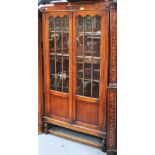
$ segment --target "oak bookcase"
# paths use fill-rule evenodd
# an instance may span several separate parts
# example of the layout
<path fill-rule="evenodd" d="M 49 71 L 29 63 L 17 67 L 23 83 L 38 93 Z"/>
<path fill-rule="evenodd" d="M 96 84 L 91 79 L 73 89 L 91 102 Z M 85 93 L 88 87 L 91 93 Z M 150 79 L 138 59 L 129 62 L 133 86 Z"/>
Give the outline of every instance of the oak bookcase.
<path fill-rule="evenodd" d="M 112 2 L 97 1 L 91 2 L 76 2 L 54 3 L 46 5 L 40 8 L 38 21 L 39 39 L 38 49 L 39 49 L 39 96 L 39 134 L 43 131 L 46 133 L 51 133 L 66 137 L 62 134 L 64 133 L 55 132 L 49 129 L 49 125 L 54 125 L 94 136 L 103 140 L 99 146 L 103 148 L 101 149 L 107 152 L 108 155 L 116 155 L 117 146 L 116 145 L 116 118 L 117 68 L 117 8 L 116 3 Z M 93 145 L 93 144 L 80 139 L 70 136 L 71 139 L 87 143 Z"/>

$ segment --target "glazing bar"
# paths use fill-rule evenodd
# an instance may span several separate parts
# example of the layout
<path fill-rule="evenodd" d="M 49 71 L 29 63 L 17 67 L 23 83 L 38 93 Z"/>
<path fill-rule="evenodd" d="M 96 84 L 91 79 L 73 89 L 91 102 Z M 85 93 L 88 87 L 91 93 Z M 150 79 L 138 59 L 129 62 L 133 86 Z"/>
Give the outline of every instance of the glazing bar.
<path fill-rule="evenodd" d="M 62 93 L 63 91 L 63 72 L 64 74 L 63 70 L 64 72 L 63 65 L 63 19 L 61 17 L 61 29 L 62 41 L 61 39 L 62 43 Z"/>
<path fill-rule="evenodd" d="M 57 90 L 57 85 L 56 72 L 56 19 L 54 19 L 54 44 L 55 58 L 55 77 L 54 75 L 55 81 L 55 90 Z"/>
<path fill-rule="evenodd" d="M 92 50 L 91 54 L 92 58 L 91 67 L 91 98 L 93 95 L 93 60 L 94 46 L 94 38 L 93 40 L 94 32 L 94 17 L 92 17 L 92 49 L 90 50 Z"/>
<path fill-rule="evenodd" d="M 84 34 L 85 36 L 84 24 L 85 24 L 84 21 L 84 16 L 83 19 L 83 96 L 85 94 L 84 91 L 84 57 L 85 43 L 85 37 Z"/>

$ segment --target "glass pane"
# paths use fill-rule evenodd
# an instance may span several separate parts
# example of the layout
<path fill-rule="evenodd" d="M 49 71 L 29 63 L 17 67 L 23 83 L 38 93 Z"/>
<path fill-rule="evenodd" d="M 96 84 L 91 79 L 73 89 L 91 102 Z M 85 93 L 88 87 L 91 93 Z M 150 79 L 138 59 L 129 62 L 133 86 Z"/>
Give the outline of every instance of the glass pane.
<path fill-rule="evenodd" d="M 97 16 L 95 16 L 94 19 L 94 30 L 93 39 L 94 45 L 93 46 L 94 52 L 94 56 L 99 57 L 100 55 L 100 45 L 101 31 L 101 17 Z"/>
<path fill-rule="evenodd" d="M 85 79 L 89 79 L 90 81 L 91 77 L 91 64 L 89 63 L 85 63 L 84 66 L 84 77 Z"/>
<path fill-rule="evenodd" d="M 57 49 L 60 49 L 62 46 L 62 32 L 56 32 L 56 41 Z"/>
<path fill-rule="evenodd" d="M 69 91 L 69 77 L 64 77 L 64 79 L 63 92 L 64 92 L 68 93 Z"/>
<path fill-rule="evenodd" d="M 63 92 L 69 92 L 69 32 L 68 34 L 69 26 L 69 20 L 68 16 L 64 16 L 63 18 L 59 17 L 53 18 L 54 17 L 49 18 L 49 46 L 50 52 L 49 50 L 50 62 L 50 89 Z"/>
<path fill-rule="evenodd" d="M 56 56 L 56 72 L 59 76 L 60 73 L 62 73 L 62 56 Z"/>
<path fill-rule="evenodd" d="M 56 28 L 55 26 L 56 32 L 62 31 L 61 30 L 61 18 L 60 17 L 56 17 L 55 22 L 55 24 Z"/>
<path fill-rule="evenodd" d="M 100 78 L 100 64 L 93 64 L 93 79 L 95 80 L 99 80 Z"/>
<path fill-rule="evenodd" d="M 84 96 L 86 96 L 90 97 L 91 95 L 91 81 L 89 80 L 84 80 Z"/>
<path fill-rule="evenodd" d="M 84 25 L 85 31 L 84 29 L 85 33 L 89 34 L 90 33 L 92 33 L 92 17 L 91 16 L 88 16 L 84 17 Z M 87 33 L 88 31 L 89 33 Z"/>
<path fill-rule="evenodd" d="M 77 63 L 77 78 L 83 78 L 83 72 L 84 74 L 83 69 L 83 64 Z"/>
<path fill-rule="evenodd" d="M 51 89 L 55 90 L 55 76 L 51 74 L 50 77 L 50 85 Z"/>
<path fill-rule="evenodd" d="M 68 16 L 64 16 L 62 20 L 63 30 L 63 39 L 62 37 L 63 43 L 63 82 L 64 80 L 63 85 L 63 92 L 69 92 L 69 20 Z"/>
<path fill-rule="evenodd" d="M 93 97 L 95 98 L 99 98 L 99 82 L 94 81 L 93 84 Z"/>
<path fill-rule="evenodd" d="M 54 75 L 55 73 L 55 61 L 54 56 L 51 56 L 50 59 L 50 74 Z"/>
<path fill-rule="evenodd" d="M 69 49 L 64 49 L 63 52 L 64 59 L 66 57 L 69 57 Z"/>
<path fill-rule="evenodd" d="M 61 79 L 62 75 L 62 56 L 56 56 L 56 72 L 57 82 L 56 80 L 57 84 L 56 82 L 57 88 L 57 90 L 60 91 L 62 90 L 62 77 Z"/>
<path fill-rule="evenodd" d="M 55 18 L 51 17 L 49 19 L 49 31 L 54 31 L 54 19 Z"/>
<path fill-rule="evenodd" d="M 52 52 L 54 48 L 54 42 L 55 36 L 53 32 L 51 30 L 49 33 L 49 38 L 50 50 Z"/>
<path fill-rule="evenodd" d="M 77 22 L 76 27 L 76 31 L 77 29 L 76 34 L 77 32 L 76 37 L 77 35 L 76 40 L 77 44 L 76 49 L 77 51 L 76 52 L 77 56 L 82 56 L 84 51 L 83 50 L 83 43 L 84 37 L 83 26 L 84 28 L 83 23 L 83 17 L 79 16 L 76 18 L 76 24 Z"/>
<path fill-rule="evenodd" d="M 64 16 L 63 19 L 63 31 L 67 33 L 69 30 L 69 20 L 68 16 Z"/>
<path fill-rule="evenodd" d="M 88 56 L 92 55 L 92 51 L 93 53 L 92 48 L 93 43 L 92 32 L 93 34 L 92 29 L 92 19 L 94 19 L 90 16 L 86 16 L 85 18 L 84 16 L 84 44 L 85 42 L 84 47 L 85 49 L 84 54 L 86 55 L 90 55 Z"/>
<path fill-rule="evenodd" d="M 65 49 L 69 48 L 69 33 L 65 33 L 64 31 L 63 36 L 63 45 Z"/>
<path fill-rule="evenodd" d="M 83 79 L 79 79 L 81 78 L 77 79 L 77 83 L 76 92 L 77 95 L 83 95 Z"/>
<path fill-rule="evenodd" d="M 61 80 L 59 76 L 57 82 L 57 89 L 55 90 L 62 91 L 62 78 Z"/>
<path fill-rule="evenodd" d="M 89 97 L 93 97 L 98 98 L 99 96 L 99 90 L 100 70 L 100 48 L 101 28 L 101 17 L 97 16 L 93 17 L 89 16 L 85 16 L 85 17 L 78 16 L 76 19 L 76 38 L 77 42 L 76 49 L 77 72 L 77 95 L 81 95 Z"/>
<path fill-rule="evenodd" d="M 64 76 L 67 76 L 68 78 L 69 74 L 69 59 L 64 57 L 63 60 L 63 70 Z"/>
<path fill-rule="evenodd" d="M 69 48 L 69 18 L 66 16 L 64 16 L 62 20 L 63 24 L 63 43 L 64 49 Z M 64 51 L 67 52 L 68 52 L 68 50 Z"/>
<path fill-rule="evenodd" d="M 83 64 L 79 63 L 77 63 L 77 93 L 78 95 L 82 95 L 83 93 L 83 79 L 84 81 L 83 76 L 83 72 L 84 74 L 83 69 Z"/>
<path fill-rule="evenodd" d="M 98 32 L 99 31 L 100 33 L 101 29 L 101 17 L 100 16 L 96 16 L 92 19 L 94 19 L 94 32 Z"/>
<path fill-rule="evenodd" d="M 56 55 L 58 56 L 62 56 L 62 49 L 56 49 Z"/>
<path fill-rule="evenodd" d="M 50 47 L 50 52 L 55 52 L 53 51 L 54 47 L 54 40 L 55 36 L 54 31 L 54 19 L 55 18 L 51 17 L 49 19 L 49 47 L 50 45 L 49 49 Z"/>

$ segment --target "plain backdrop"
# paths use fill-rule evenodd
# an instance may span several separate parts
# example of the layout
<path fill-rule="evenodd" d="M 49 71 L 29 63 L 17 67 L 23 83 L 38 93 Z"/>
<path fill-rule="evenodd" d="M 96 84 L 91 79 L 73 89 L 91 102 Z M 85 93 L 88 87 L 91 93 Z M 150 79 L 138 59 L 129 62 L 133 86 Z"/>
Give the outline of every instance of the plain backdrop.
<path fill-rule="evenodd" d="M 37 155 L 38 147 L 37 123 L 38 85 L 38 55 L 37 46 L 38 36 L 37 18 L 38 0 L 28 0 L 24 1 L 18 0 L 10 0 L 4 1 L 4 0 L 0 2 L 1 6 L 0 11 L 0 155 Z M 118 112 L 118 155 L 146 155 L 155 154 L 154 144 L 155 136 L 155 54 L 155 10 L 154 8 L 155 4 L 154 0 L 118 0 Z"/>

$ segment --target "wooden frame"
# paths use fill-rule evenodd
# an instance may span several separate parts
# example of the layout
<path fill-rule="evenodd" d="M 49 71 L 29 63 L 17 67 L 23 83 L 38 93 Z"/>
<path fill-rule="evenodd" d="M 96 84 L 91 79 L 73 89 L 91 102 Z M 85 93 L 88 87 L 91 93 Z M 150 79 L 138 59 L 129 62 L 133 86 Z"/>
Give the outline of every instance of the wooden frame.
<path fill-rule="evenodd" d="M 43 14 L 44 22 L 44 24 L 43 24 L 45 32 L 43 33 L 44 39 L 43 45 L 45 50 L 44 53 L 44 63 L 45 61 L 44 70 L 44 75 L 46 80 L 44 80 L 45 92 L 45 101 L 46 105 L 45 108 L 46 116 L 50 115 L 49 114 L 50 108 L 50 94 L 57 95 L 64 97 L 64 96 L 66 97 L 68 96 L 63 93 L 55 92 L 50 90 L 50 82 L 49 84 L 50 78 L 50 73 L 49 66 L 50 62 L 49 61 L 49 57 L 48 53 L 49 53 L 48 30 L 48 21 L 49 17 L 58 17 L 56 16 L 63 17 L 65 15 L 67 15 L 69 18 L 69 28 L 72 28 L 71 17 L 71 13 L 69 12 L 60 12 L 56 11 L 53 13 Z M 70 87 L 69 92 L 69 100 L 71 103 L 72 95 L 72 84 L 70 81 L 69 86 Z M 71 61 L 72 57 L 72 45 L 70 42 L 69 49 L 69 58 Z M 72 77 L 72 73 L 71 71 L 72 69 L 68 69 L 70 70 L 69 75 L 71 79 Z M 69 40 L 72 40 L 72 35 L 70 33 L 69 37 Z M 71 109 L 69 115 L 70 121 L 71 121 Z M 73 105 L 69 104 L 70 110 L 72 106 Z M 70 62 L 69 67 L 70 68 L 72 64 Z M 73 80 L 69 80 L 71 81 Z"/>
<path fill-rule="evenodd" d="M 84 17 L 88 15 L 93 16 L 91 17 L 98 15 L 96 16 L 101 16 L 101 37 L 101 46 L 100 51 L 104 51 L 105 52 L 101 52 L 101 56 L 100 57 L 101 61 L 100 66 L 100 92 L 99 97 L 100 99 L 98 101 L 100 100 L 99 108 L 99 125 L 101 129 L 105 131 L 106 117 L 106 104 L 103 103 L 106 103 L 106 93 L 102 93 L 105 92 L 106 92 L 107 74 L 108 56 L 107 58 L 108 49 L 106 48 L 108 44 L 108 24 L 107 11 L 103 10 L 105 11 L 98 10 L 100 11 L 79 11 L 73 12 L 73 32 L 73 38 L 76 38 L 75 33 L 76 35 L 76 29 L 75 31 L 76 26 L 76 22 L 75 20 L 77 16 L 81 16 Z M 75 119 L 75 101 L 77 100 L 90 102 L 95 103 L 97 99 L 89 98 L 82 96 L 76 96 L 76 91 L 74 91 L 73 100 L 74 112 L 74 121 Z M 75 39 L 73 42 L 73 50 L 74 48 L 73 54 L 74 52 L 73 61 L 73 77 L 74 77 L 73 81 L 76 81 L 76 44 Z M 76 82 L 75 82 L 73 86 L 73 90 L 76 90 Z"/>
<path fill-rule="evenodd" d="M 117 96 L 116 98 L 117 90 L 117 51 L 117 18 L 116 3 L 110 2 L 86 2 L 78 3 L 59 3 L 41 8 L 42 16 L 43 43 L 44 55 L 44 80 L 44 93 L 45 97 L 44 100 L 45 114 L 43 113 L 44 109 L 42 105 L 43 100 L 43 96 L 39 95 L 41 100 L 39 100 L 39 125 L 39 131 L 41 132 L 43 122 L 41 121 L 44 115 L 44 132 L 47 133 L 48 131 L 48 123 L 53 124 L 67 128 L 99 137 L 102 137 L 104 142 L 102 146 L 103 150 L 107 152 L 108 155 L 117 155 L 116 134 L 116 128 L 117 130 L 116 121 L 116 112 Z M 76 58 L 76 42 L 75 37 L 76 31 L 75 26 L 76 24 L 75 17 L 79 15 L 82 16 L 90 15 L 91 16 L 99 15 L 103 17 L 101 23 L 102 27 L 101 34 L 101 52 L 100 58 L 101 56 L 100 69 L 100 95 L 99 99 L 76 95 Z M 62 17 L 66 14 L 69 18 L 69 25 L 70 33 L 69 38 L 70 42 L 69 49 L 69 75 L 70 79 L 69 84 L 69 93 L 64 93 L 50 90 L 49 85 L 50 85 L 49 81 L 50 76 L 49 65 L 49 57 L 48 53 L 49 49 L 48 40 L 48 18 L 51 16 L 55 17 L 59 16 Z M 79 121 L 80 120 L 76 120 L 77 115 L 76 110 L 77 100 L 81 105 L 83 101 L 84 102 L 94 105 L 99 105 L 99 124 L 97 125 Z M 51 100 L 54 96 L 57 101 L 60 96 L 61 100 L 63 98 L 68 100 L 63 102 L 68 104 L 68 114 L 64 118 L 50 113 L 51 108 L 50 105 Z M 39 68 L 41 68 L 42 64 L 41 58 L 39 61 Z M 39 94 L 43 94 L 43 91 L 39 91 Z M 40 72 L 39 77 L 41 77 L 42 72 Z M 41 82 L 38 84 L 42 86 Z M 41 44 L 41 41 L 38 42 Z M 41 46 L 38 47 L 41 49 Z M 41 87 L 38 88 L 41 90 Z"/>

